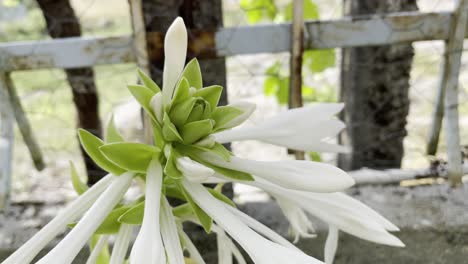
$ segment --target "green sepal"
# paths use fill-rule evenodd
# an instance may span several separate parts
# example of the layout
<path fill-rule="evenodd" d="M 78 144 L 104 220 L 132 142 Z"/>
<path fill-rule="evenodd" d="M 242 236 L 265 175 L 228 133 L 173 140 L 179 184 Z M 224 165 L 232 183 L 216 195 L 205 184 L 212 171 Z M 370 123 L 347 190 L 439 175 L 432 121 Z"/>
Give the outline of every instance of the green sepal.
<path fill-rule="evenodd" d="M 151 107 L 151 101 L 152 97 L 156 94 L 151 90 L 145 86 L 139 85 L 129 85 L 127 86 L 130 92 L 133 96 L 147 113 L 149 114 L 152 119 L 156 120 L 154 113 Z"/>
<path fill-rule="evenodd" d="M 202 98 L 200 97 L 195 97 L 196 101 L 186 121 L 186 123 L 194 122 L 197 121 L 210 118 L 211 114 L 211 107 L 209 103 Z"/>
<path fill-rule="evenodd" d="M 187 64 L 183 71 L 182 76 L 186 78 L 188 81 L 191 87 L 193 87 L 197 89 L 201 89 L 203 86 L 201 70 L 197 59 L 195 58 L 188 62 Z"/>
<path fill-rule="evenodd" d="M 191 144 L 199 140 L 200 139 L 205 137 L 211 133 L 215 124 L 214 120 L 208 119 L 204 119 L 206 120 L 202 120 L 189 123 L 185 124 L 181 129 L 180 133 L 185 144 Z"/>
<path fill-rule="evenodd" d="M 236 206 L 234 202 L 230 199 L 220 192 L 216 190 L 211 188 L 207 188 L 207 189 L 211 194 L 212 195 L 219 200 L 235 208 L 236 208 Z"/>
<path fill-rule="evenodd" d="M 108 122 L 106 131 L 105 140 L 106 143 L 110 143 L 121 142 L 125 141 L 117 129 L 115 125 L 114 118 L 114 116 L 112 115 Z"/>
<path fill-rule="evenodd" d="M 224 176 L 235 180 L 246 181 L 254 181 L 254 179 L 252 175 L 248 173 L 240 171 L 230 169 L 217 166 L 209 163 L 202 160 L 197 160 L 197 162 L 201 163 L 206 166 L 212 168 L 215 172 L 220 174 Z"/>
<path fill-rule="evenodd" d="M 127 224 L 136 225 L 141 225 L 143 220 L 144 212 L 145 201 L 143 201 L 133 206 L 126 211 L 118 218 L 118 222 Z"/>
<path fill-rule="evenodd" d="M 88 190 L 89 188 L 85 183 L 81 181 L 80 177 L 72 161 L 69 161 L 71 173 L 71 177 L 72 185 L 75 191 L 80 195 Z"/>
<path fill-rule="evenodd" d="M 168 141 L 174 141 L 183 142 L 182 138 L 174 124 L 172 123 L 170 117 L 166 114 L 168 113 L 164 112 L 163 121 L 162 133 L 165 140 Z"/>
<path fill-rule="evenodd" d="M 140 143 L 126 142 L 121 142 L 117 143 L 112 143 L 104 145 L 99 148 L 106 158 L 111 161 L 123 168 L 129 171 L 145 173 L 151 160 L 160 153 L 160 149 L 154 146 L 144 144 Z"/>
<path fill-rule="evenodd" d="M 130 206 L 125 205 L 127 206 L 123 206 L 117 207 L 110 212 L 94 233 L 95 234 L 114 234 L 118 232 L 120 228 L 121 222 L 118 221 L 121 215 L 122 215 L 132 207 Z M 68 223 L 68 227 L 73 228 L 79 223 L 77 222 L 69 224 Z"/>
<path fill-rule="evenodd" d="M 187 218 L 193 215 L 194 213 L 191 205 L 189 204 L 191 203 L 185 203 L 183 204 L 173 208 L 172 211 L 172 212 L 175 217 L 182 218 Z"/>
<path fill-rule="evenodd" d="M 218 106 L 213 112 L 211 116 L 212 119 L 215 120 L 216 124 L 214 128 L 215 131 L 222 129 L 224 129 L 224 126 L 229 122 L 235 118 L 243 114 L 243 111 L 235 107 L 229 106 Z"/>
<path fill-rule="evenodd" d="M 222 86 L 216 85 L 212 85 L 214 86 L 209 86 L 198 90 L 192 95 L 195 97 L 201 97 L 207 101 L 210 105 L 211 109 L 214 110 L 218 104 L 223 88 Z"/>
<path fill-rule="evenodd" d="M 175 180 L 178 180 L 184 177 L 182 174 L 178 169 L 176 165 L 177 158 L 179 158 L 181 154 L 178 154 L 176 150 L 171 147 L 169 153 L 169 157 L 167 157 L 167 161 L 165 166 L 164 169 L 164 174 L 169 177 Z"/>
<path fill-rule="evenodd" d="M 164 180 L 163 191 L 164 195 L 169 197 L 176 198 L 180 200 L 185 201 L 185 197 L 174 180 L 168 177 L 167 176 Z"/>
<path fill-rule="evenodd" d="M 179 103 L 172 106 L 169 115 L 172 122 L 176 127 L 182 127 L 185 123 L 187 120 L 196 102 L 196 99 L 191 97 Z"/>
<path fill-rule="evenodd" d="M 179 81 L 176 87 L 176 89 L 174 95 L 172 99 L 172 105 L 176 104 L 190 97 L 190 87 L 189 83 L 186 78 L 182 77 Z"/>
<path fill-rule="evenodd" d="M 191 206 L 194 213 L 203 227 L 206 233 L 210 233 L 213 221 L 211 217 L 197 205 L 190 195 L 184 188 L 181 184 L 180 189 L 184 195 L 186 199 L 186 200 Z"/>
<path fill-rule="evenodd" d="M 148 76 L 140 69 L 137 69 L 138 74 L 140 79 L 145 86 L 149 89 L 154 92 L 154 94 L 161 92 L 161 90 L 159 86 Z"/>
<path fill-rule="evenodd" d="M 224 160 L 226 161 L 230 161 L 232 154 L 231 152 L 226 149 L 223 145 L 216 142 L 215 142 L 214 146 L 211 148 L 195 145 L 190 145 L 190 146 L 178 144 L 176 146 L 179 150 L 183 152 L 187 155 L 191 157 L 198 157 L 205 152 L 212 153 L 218 156 Z"/>
<path fill-rule="evenodd" d="M 164 148 L 165 142 L 163 135 L 162 128 L 160 124 L 156 121 L 155 120 L 151 120 L 152 128 L 153 128 L 153 132 L 154 144 L 157 148 L 162 149 Z"/>
<path fill-rule="evenodd" d="M 126 171 L 106 158 L 102 153 L 99 148 L 104 145 L 103 141 L 89 132 L 83 129 L 78 129 L 78 133 L 81 144 L 86 152 L 93 160 L 98 166 L 116 176 L 120 175 Z"/>

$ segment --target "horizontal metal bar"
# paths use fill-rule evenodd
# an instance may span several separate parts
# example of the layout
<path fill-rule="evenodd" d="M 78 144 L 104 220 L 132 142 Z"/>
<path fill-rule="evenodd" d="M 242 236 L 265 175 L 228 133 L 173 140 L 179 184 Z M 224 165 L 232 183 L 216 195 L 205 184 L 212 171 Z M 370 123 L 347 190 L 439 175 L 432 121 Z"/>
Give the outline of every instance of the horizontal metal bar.
<path fill-rule="evenodd" d="M 409 12 L 347 18 L 325 21 L 307 21 L 305 27 L 305 49 L 317 49 L 380 45 L 429 40 L 447 40 L 453 15 L 449 12 L 431 13 Z M 102 64 L 110 64 L 132 62 L 137 61 L 133 46 L 132 36 L 121 36 L 119 37 L 95 38 L 74 38 L 20 42 L 13 42 L 0 44 L 0 70 L 7 71 L 46 68 L 69 68 L 84 67 Z M 216 56 L 230 56 L 246 54 L 286 52 L 290 50 L 290 24 L 273 24 L 265 25 L 223 28 L 216 32 L 215 37 Z"/>

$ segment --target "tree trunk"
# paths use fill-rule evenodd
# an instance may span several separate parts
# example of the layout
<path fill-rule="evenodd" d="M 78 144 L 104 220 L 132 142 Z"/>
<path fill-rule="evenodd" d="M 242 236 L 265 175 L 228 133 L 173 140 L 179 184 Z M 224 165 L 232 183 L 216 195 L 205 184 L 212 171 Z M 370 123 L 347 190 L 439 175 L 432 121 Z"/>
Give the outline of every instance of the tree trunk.
<path fill-rule="evenodd" d="M 158 50 L 161 51 L 163 40 L 161 32 L 165 32 L 176 17 L 178 16 L 182 17 L 188 30 L 189 46 L 188 56 L 198 56 L 190 53 L 190 45 L 194 44 L 194 37 L 206 32 L 208 36 L 214 36 L 214 32 L 219 28 L 223 26 L 222 9 L 222 1 L 213 0 L 143 0 L 143 6 L 144 18 L 147 32 L 154 32 L 147 34 L 150 63 L 151 76 L 158 84 L 162 84 L 162 73 L 164 62 L 164 57 L 159 53 L 150 51 Z M 223 93 L 220 100 L 220 105 L 227 104 L 226 73 L 225 58 L 203 59 L 199 59 L 203 80 L 203 85 L 207 86 L 216 84 L 224 87 Z M 183 226 L 204 258 L 207 263 L 217 263 L 217 253 L 215 236 L 212 232 L 210 235 L 206 234 L 202 228 L 190 224 Z M 232 185 L 224 185 L 223 191 L 228 197 L 233 197 Z"/>
<path fill-rule="evenodd" d="M 65 70 L 68 81 L 72 89 L 73 99 L 77 110 L 78 118 L 78 127 L 85 129 L 97 136 L 101 138 L 101 125 L 99 117 L 98 104 L 98 97 L 94 80 L 93 68 L 85 68 L 78 68 Z M 72 7 L 68 0 L 37 0 L 45 18 L 48 32 L 52 38 L 64 38 L 81 36 L 81 27 Z M 106 174 L 102 169 L 97 166 L 81 147 L 80 148 L 84 159 L 88 174 L 88 185 L 94 184 Z"/>
<path fill-rule="evenodd" d="M 345 107 L 342 116 L 348 126 L 341 138 L 341 142 L 352 147 L 352 153 L 340 155 L 339 160 L 339 166 L 346 170 L 354 170 L 364 167 L 379 169 L 400 167 L 404 152 L 403 147 L 403 140 L 407 133 L 405 126 L 410 104 L 408 96 L 410 72 L 414 51 L 411 44 L 391 45 L 343 49 L 342 54 L 341 77 L 341 100 L 345 102 Z M 345 14 L 352 16 L 417 10 L 416 0 L 385 0 L 380 1 L 370 0 L 344 0 Z"/>

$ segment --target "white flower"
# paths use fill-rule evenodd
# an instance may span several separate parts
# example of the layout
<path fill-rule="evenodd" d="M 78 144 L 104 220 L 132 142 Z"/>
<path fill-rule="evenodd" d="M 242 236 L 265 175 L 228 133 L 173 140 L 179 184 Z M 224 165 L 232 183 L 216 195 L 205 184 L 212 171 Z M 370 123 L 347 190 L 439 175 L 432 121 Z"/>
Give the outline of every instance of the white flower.
<path fill-rule="evenodd" d="M 218 264 L 233 264 L 233 255 L 236 260 L 238 264 L 246 264 L 246 262 L 243 255 L 232 241 L 226 234 L 223 229 L 214 224 L 213 224 L 212 228 L 213 232 L 215 232 L 217 236 L 218 259 Z"/>
<path fill-rule="evenodd" d="M 294 238 L 294 243 L 297 243 L 301 237 L 310 238 L 316 237 L 315 231 L 311 222 L 305 213 L 304 210 L 295 204 L 290 202 L 290 201 L 279 198 L 277 198 L 276 201 L 281 209 L 283 213 L 288 220 L 290 224 L 290 230 Z"/>
<path fill-rule="evenodd" d="M 329 229 L 327 238 L 325 243 L 324 258 L 326 264 L 333 264 L 334 259 L 338 244 L 338 238 L 339 230 L 334 226 L 333 225 L 329 225 Z"/>
<path fill-rule="evenodd" d="M 201 256 L 197 249 L 186 233 L 184 232 L 180 226 L 176 227 L 178 228 L 179 235 L 181 239 L 182 240 L 186 250 L 188 251 L 191 259 L 197 264 L 205 264 L 205 262 Z"/>
<path fill-rule="evenodd" d="M 354 179 L 345 172 L 338 168 L 328 164 L 318 162 L 294 160 L 268 162 L 262 161 L 254 161 L 245 159 L 241 159 L 233 156 L 229 162 L 228 162 L 214 155 L 206 154 L 202 156 L 206 161 L 218 166 L 240 171 L 246 172 L 289 189 L 317 192 L 332 192 L 344 190 L 354 185 Z"/>
<path fill-rule="evenodd" d="M 89 209 L 89 208 L 116 177 L 110 174 L 109 174 L 102 179 L 71 203 L 37 233 L 3 262 L 1 264 L 7 264 L 30 263 L 37 254 L 54 238 L 65 230 L 68 224 L 74 221 Z"/>
<path fill-rule="evenodd" d="M 112 252 L 109 264 L 123 264 L 127 253 L 129 244 L 130 242 L 133 229 L 132 225 L 122 223 L 120 227 L 117 236 Z"/>
<path fill-rule="evenodd" d="M 177 159 L 176 163 L 177 169 L 179 169 L 184 176 L 185 177 L 190 181 L 195 182 L 204 182 L 210 177 L 214 174 L 214 170 L 194 161 L 191 159 L 187 157 L 182 157 Z"/>
<path fill-rule="evenodd" d="M 98 258 L 101 251 L 104 247 L 108 243 L 109 237 L 108 235 L 101 235 L 99 239 L 91 253 L 87 260 L 86 264 L 95 264 Z"/>
<path fill-rule="evenodd" d="M 252 230 L 228 210 L 225 207 L 221 202 L 212 197 L 206 189 L 202 185 L 195 183 L 191 183 L 184 180 L 183 184 L 186 189 L 199 206 L 213 218 L 218 224 L 221 227 L 245 249 L 255 263 L 260 264 L 282 264 L 286 263 L 305 264 L 317 264 L 322 262 L 311 257 L 301 252 L 270 241 L 264 238 Z"/>
<path fill-rule="evenodd" d="M 160 93 L 156 93 L 151 99 L 150 103 L 151 107 L 154 112 L 156 118 L 159 123 L 162 123 L 163 117 L 163 109 L 162 98 L 162 94 Z"/>
<path fill-rule="evenodd" d="M 69 232 L 65 238 L 61 241 L 45 256 L 36 264 L 64 264 L 71 263 L 78 253 L 109 213 L 117 204 L 121 199 L 127 190 L 135 173 L 127 172 L 115 178 L 111 184 L 107 188 L 99 197 L 74 228 Z"/>
<path fill-rule="evenodd" d="M 160 205 L 162 181 L 162 168 L 160 163 L 156 160 L 152 160 L 148 168 L 146 178 L 146 196 L 143 220 L 143 222 L 130 254 L 130 264 L 153 263 L 166 263 L 166 258 L 160 231 Z"/>
<path fill-rule="evenodd" d="M 169 28 L 166 33 L 164 45 L 165 60 L 164 65 L 163 80 L 162 99 L 165 106 L 170 103 L 175 87 L 184 68 L 187 50 L 187 33 L 183 19 L 179 17 L 174 20 L 174 21 Z"/>
<path fill-rule="evenodd" d="M 245 140 L 257 140 L 293 149 L 305 151 L 330 152 L 345 152 L 348 148 L 326 142 L 329 138 L 334 137 L 344 128 L 344 124 L 338 120 L 331 117 L 343 108 L 343 104 L 317 103 L 298 108 L 293 109 L 280 113 L 276 116 L 256 125 L 246 126 L 224 131 L 214 134 L 217 142 L 222 143 Z"/>
<path fill-rule="evenodd" d="M 168 263 L 179 263 L 183 264 L 184 262 L 183 250 L 182 250 L 179 238 L 176 224 L 175 219 L 172 213 L 172 208 L 164 196 L 161 200 L 161 210 L 160 217 L 161 229 L 161 233 L 165 249 L 166 249 Z"/>

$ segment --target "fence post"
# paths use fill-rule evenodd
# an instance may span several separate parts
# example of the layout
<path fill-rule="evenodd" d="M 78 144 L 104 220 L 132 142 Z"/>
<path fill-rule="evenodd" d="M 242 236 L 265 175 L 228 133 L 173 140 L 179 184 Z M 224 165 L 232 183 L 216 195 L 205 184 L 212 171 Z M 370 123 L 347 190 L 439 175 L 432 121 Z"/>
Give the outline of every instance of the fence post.
<path fill-rule="evenodd" d="M 444 56 L 445 60 L 443 71 L 444 78 L 446 78 L 445 97 L 444 101 L 445 107 L 444 117 L 445 119 L 445 127 L 448 161 L 448 175 L 451 185 L 454 186 L 461 184 L 462 173 L 462 159 L 460 142 L 459 125 L 458 100 L 458 80 L 461 63 L 461 59 L 465 32 L 468 19 L 468 0 L 459 0 L 457 8 L 454 14 L 454 18 L 449 37 L 446 43 Z"/>
<path fill-rule="evenodd" d="M 14 138 L 13 129 L 13 125 L 14 121 L 13 114 L 10 103 L 8 99 L 7 84 L 5 80 L 6 76 L 4 72 L 0 72 L 0 210 L 4 208 L 8 202 L 11 184 L 11 172 L 13 148 L 13 142 Z"/>

